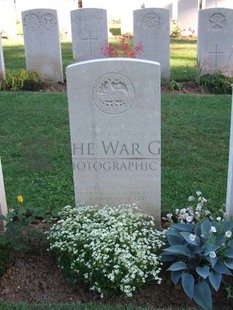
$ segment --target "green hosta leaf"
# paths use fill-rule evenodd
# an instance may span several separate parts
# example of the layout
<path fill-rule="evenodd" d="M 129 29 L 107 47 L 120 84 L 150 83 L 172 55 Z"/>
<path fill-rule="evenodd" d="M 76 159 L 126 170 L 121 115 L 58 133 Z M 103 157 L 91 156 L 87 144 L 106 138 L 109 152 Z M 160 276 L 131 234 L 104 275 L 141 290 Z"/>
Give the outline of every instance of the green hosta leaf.
<path fill-rule="evenodd" d="M 233 258 L 233 248 L 228 248 L 228 249 L 224 251 L 224 255 L 229 258 Z"/>
<path fill-rule="evenodd" d="M 222 275 L 214 271 L 211 271 L 209 275 L 209 279 L 211 284 L 216 291 L 218 291 L 221 283 L 222 277 Z"/>
<path fill-rule="evenodd" d="M 166 235 L 166 239 L 167 237 L 168 242 L 171 246 L 174 245 L 184 245 L 184 238 L 183 240 L 182 236 L 178 235 L 179 236 L 175 235 Z"/>
<path fill-rule="evenodd" d="M 230 271 L 223 262 L 217 262 L 213 269 L 215 270 L 213 271 L 217 271 L 216 272 L 221 274 L 232 275 L 232 273 Z"/>
<path fill-rule="evenodd" d="M 204 247 L 203 246 L 204 250 L 203 255 L 208 255 L 212 252 L 214 252 L 220 247 L 218 245 L 214 245 L 210 244 L 211 245 L 208 245 Z"/>
<path fill-rule="evenodd" d="M 194 286 L 193 298 L 196 303 L 206 310 L 212 310 L 212 300 L 210 287 L 206 281 L 202 281 L 200 282 Z"/>
<path fill-rule="evenodd" d="M 194 233 L 195 235 L 200 236 L 201 234 L 201 224 L 199 223 L 198 222 L 195 226 Z"/>
<path fill-rule="evenodd" d="M 182 286 L 184 291 L 189 298 L 192 298 L 193 297 L 194 285 L 194 278 L 191 274 L 184 272 L 182 275 Z"/>
<path fill-rule="evenodd" d="M 212 268 L 215 266 L 218 260 L 218 259 L 217 255 L 215 258 L 212 258 L 209 256 L 204 257 L 206 258 L 206 260 L 210 262 Z"/>
<path fill-rule="evenodd" d="M 203 235 L 204 233 L 205 238 L 208 238 L 209 237 L 209 233 L 211 229 L 212 224 L 211 223 L 209 219 L 206 219 L 201 225 L 201 231 Z"/>
<path fill-rule="evenodd" d="M 178 271 L 172 271 L 171 274 L 171 279 L 175 286 L 177 284 L 182 275 L 184 271 L 182 270 Z"/>
<path fill-rule="evenodd" d="M 233 247 L 233 240 L 232 240 L 228 242 L 228 246 Z"/>
<path fill-rule="evenodd" d="M 224 222 L 224 228 L 227 232 L 227 230 L 232 230 L 233 228 L 233 221 L 226 221 L 228 222 Z"/>
<path fill-rule="evenodd" d="M 215 244 L 220 246 L 221 247 L 225 240 L 225 239 L 224 235 L 219 235 L 221 236 L 217 236 L 215 242 Z"/>
<path fill-rule="evenodd" d="M 233 269 L 233 259 L 226 259 L 224 262 L 224 263 L 228 268 Z"/>
<path fill-rule="evenodd" d="M 181 262 L 177 262 L 171 265 L 167 270 L 170 271 L 177 271 L 187 269 L 187 266 L 184 262 L 180 261 Z"/>
<path fill-rule="evenodd" d="M 180 223 L 178 224 L 171 224 L 172 229 L 177 229 L 175 230 L 182 231 L 193 232 L 194 227 L 193 226 L 195 225 L 189 224 Z"/>
<path fill-rule="evenodd" d="M 200 238 L 193 234 L 189 232 L 182 232 L 180 233 L 187 242 L 193 245 L 198 246 L 200 245 Z"/>
<path fill-rule="evenodd" d="M 210 271 L 210 267 L 208 266 L 200 267 L 199 265 L 196 269 L 196 271 L 202 278 L 206 279 L 209 275 Z"/>
<path fill-rule="evenodd" d="M 186 256 L 189 256 L 190 254 L 190 252 L 188 248 L 184 246 L 180 245 L 175 245 L 164 249 L 163 251 L 166 252 L 173 254 L 178 254 Z"/>
<path fill-rule="evenodd" d="M 194 246 L 196 247 L 193 247 L 191 251 L 193 255 L 194 254 L 201 254 L 203 250 L 201 247 Z"/>
<path fill-rule="evenodd" d="M 165 234 L 167 236 L 175 236 L 180 237 L 180 232 L 175 230 L 171 228 L 172 229 L 167 230 Z"/>

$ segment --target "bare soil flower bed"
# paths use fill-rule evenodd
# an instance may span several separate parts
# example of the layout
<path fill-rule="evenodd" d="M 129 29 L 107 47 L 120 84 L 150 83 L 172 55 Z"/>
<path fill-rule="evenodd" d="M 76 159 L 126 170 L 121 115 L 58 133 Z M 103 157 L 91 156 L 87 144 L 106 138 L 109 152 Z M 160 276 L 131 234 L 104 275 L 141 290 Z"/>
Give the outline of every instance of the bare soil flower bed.
<path fill-rule="evenodd" d="M 165 270 L 165 265 L 161 274 L 163 280 L 161 284 L 152 283 L 144 286 L 135 294 L 133 298 L 127 298 L 119 296 L 112 296 L 101 299 L 98 294 L 94 294 L 82 285 L 72 286 L 65 278 L 57 266 L 55 259 L 52 254 L 47 251 L 47 244 L 38 242 L 34 245 L 32 250 L 26 253 L 10 253 L 7 270 L 1 279 L 0 284 L 0 301 L 8 301 L 16 303 L 43 304 L 75 304 L 94 303 L 116 305 L 125 305 L 149 307 L 159 308 L 180 307 L 191 307 L 199 309 L 184 293 L 180 285 L 174 286 L 170 279 L 170 273 Z M 233 298 L 227 298 L 227 292 L 223 285 L 217 293 L 213 292 L 213 309 L 220 309 L 229 310 L 233 308 Z M 233 280 L 231 276 L 224 280 L 233 288 Z"/>

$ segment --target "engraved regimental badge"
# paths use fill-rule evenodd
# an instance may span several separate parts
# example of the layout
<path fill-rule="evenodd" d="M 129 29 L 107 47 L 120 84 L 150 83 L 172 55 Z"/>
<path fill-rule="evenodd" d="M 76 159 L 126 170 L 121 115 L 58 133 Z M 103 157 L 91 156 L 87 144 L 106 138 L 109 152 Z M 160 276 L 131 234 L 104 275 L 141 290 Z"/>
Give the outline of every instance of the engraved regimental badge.
<path fill-rule="evenodd" d="M 94 87 L 93 92 L 93 100 L 97 108 L 101 111 L 107 114 L 115 115 L 123 113 L 129 109 L 132 105 L 134 100 L 135 92 L 134 88 L 130 80 L 123 75 L 118 73 L 110 73 L 105 75 L 98 79 Z"/>

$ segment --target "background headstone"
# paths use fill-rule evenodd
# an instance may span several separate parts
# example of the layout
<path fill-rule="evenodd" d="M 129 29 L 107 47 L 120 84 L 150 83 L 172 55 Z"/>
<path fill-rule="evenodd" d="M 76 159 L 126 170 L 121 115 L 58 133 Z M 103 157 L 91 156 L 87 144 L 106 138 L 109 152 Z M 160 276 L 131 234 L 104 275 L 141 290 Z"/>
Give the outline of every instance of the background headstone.
<path fill-rule="evenodd" d="M 121 21 L 121 34 L 133 34 L 133 27 L 134 29 L 133 22 L 133 11 L 141 8 L 140 3 L 137 1 L 121 0 L 123 1 L 121 13 L 120 17 Z"/>
<path fill-rule="evenodd" d="M 46 79 L 50 80 L 54 82 L 63 81 L 63 71 L 62 66 L 61 47 L 59 33 L 59 28 L 58 24 L 57 11 L 52 9 L 35 9 L 22 12 L 22 18 L 24 38 L 25 50 L 26 63 L 26 67 L 28 71 L 37 71 L 40 75 L 42 79 Z"/>
<path fill-rule="evenodd" d="M 202 69 L 202 73 L 212 73 L 217 70 L 230 76 L 233 76 L 233 9 L 217 8 L 211 9 L 205 9 L 199 11 L 198 33 L 198 39 L 197 43 L 198 49 L 198 64 Z"/>
<path fill-rule="evenodd" d="M 227 189 L 226 206 L 226 210 L 227 218 L 230 219 L 230 218 L 233 219 L 233 95 L 232 97 L 231 116 L 231 122 L 230 135 L 229 152 L 228 171 L 228 178 Z"/>
<path fill-rule="evenodd" d="M 3 36 L 7 37 L 8 38 L 15 38 L 17 34 L 16 19 L 16 12 L 14 4 L 14 1 L 6 0 L 0 0 L 0 32 L 2 32 Z"/>
<path fill-rule="evenodd" d="M 185 36 L 192 35 L 197 35 L 197 30 L 198 12 L 198 8 L 199 0 L 179 0 L 178 3 L 178 18 L 177 16 L 178 22 L 178 26 L 180 30 L 182 35 L 187 35 Z"/>
<path fill-rule="evenodd" d="M 4 58 L 2 44 L 2 40 L 0 35 L 0 80 L 4 80 L 5 78 L 5 69 Z"/>
<path fill-rule="evenodd" d="M 170 30 L 172 30 L 172 21 L 173 19 L 177 19 L 177 14 L 175 18 L 173 18 L 173 14 L 174 8 L 173 4 L 171 0 L 144 0 L 145 8 L 162 8 L 167 9 L 169 10 L 170 22 Z"/>
<path fill-rule="evenodd" d="M 169 22 L 170 18 L 168 9 L 156 8 L 149 8 L 147 9 L 143 9 L 135 10 L 133 14 L 134 20 L 134 47 L 141 43 L 142 45 L 142 52 L 140 52 L 139 58 L 144 59 L 155 61 L 159 62 L 161 67 L 161 77 L 165 79 L 170 79 L 170 31 Z"/>
<path fill-rule="evenodd" d="M 30 0 L 32 1 L 24 0 L 16 0 L 16 9 L 17 15 L 19 20 L 21 20 L 20 16 L 21 16 L 22 11 L 33 10 L 31 9 L 48 8 L 57 10 L 58 17 L 59 23 L 59 30 L 61 34 L 62 38 L 69 39 L 71 38 L 71 30 L 70 15 L 70 11 L 78 8 L 78 0 Z"/>
<path fill-rule="evenodd" d="M 105 56 L 102 50 L 104 47 L 108 46 L 108 33 L 107 12 L 105 9 L 101 9 L 89 8 L 85 9 L 84 8 L 71 11 L 71 19 L 72 39 L 72 43 L 73 57 L 75 61 L 80 61 L 101 58 L 105 57 Z"/>
<path fill-rule="evenodd" d="M 115 1 L 105 0 L 98 1 L 100 0 L 83 0 L 83 8 L 99 8 L 106 9 L 107 11 L 108 20 L 115 19 L 120 19 L 121 21 L 121 34 L 132 33 L 133 31 L 133 10 L 141 8 L 142 0 L 119 0 Z"/>
<path fill-rule="evenodd" d="M 160 86 L 160 64 L 151 61 L 121 58 L 108 58 L 82 62 L 67 67 L 67 79 L 70 125 L 74 183 L 76 203 L 84 202 L 88 204 L 100 206 L 138 203 L 143 212 L 156 216 L 157 224 L 160 225 L 161 215 L 160 205 L 161 189 L 160 147 L 161 137 Z"/>
<path fill-rule="evenodd" d="M 0 159 L 0 215 L 2 215 L 6 216 L 7 214 L 7 205 L 6 201 L 5 190 L 3 178 L 2 168 L 1 161 L 1 157 Z M 4 225 L 2 221 L 0 221 L 0 232 L 3 232 L 4 230 Z"/>
<path fill-rule="evenodd" d="M 217 8 L 215 7 L 224 8 L 233 8 L 233 1 L 231 0 L 205 0 L 205 6 L 206 10 L 208 8 Z"/>

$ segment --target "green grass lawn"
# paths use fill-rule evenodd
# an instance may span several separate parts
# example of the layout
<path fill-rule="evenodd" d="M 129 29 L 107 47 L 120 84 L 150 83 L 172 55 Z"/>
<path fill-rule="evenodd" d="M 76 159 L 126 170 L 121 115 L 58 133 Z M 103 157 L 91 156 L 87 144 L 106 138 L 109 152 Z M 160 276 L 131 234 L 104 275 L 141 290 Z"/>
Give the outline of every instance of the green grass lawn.
<path fill-rule="evenodd" d="M 51 210 L 62 207 L 68 204 L 74 204 L 74 198 L 71 159 L 67 97 L 65 93 L 51 93 L 1 92 L 0 97 L 0 111 L 1 119 L 0 134 L 1 142 L 0 146 L 8 206 L 12 208 L 16 206 L 16 195 L 24 195 L 26 206 L 36 208 L 45 207 Z M 199 190 L 203 192 L 204 197 L 211 199 L 211 206 L 218 209 L 225 202 L 227 178 L 231 96 L 191 95 L 176 95 L 162 95 L 162 213 L 170 212 L 176 208 L 187 206 L 187 197 Z"/>

